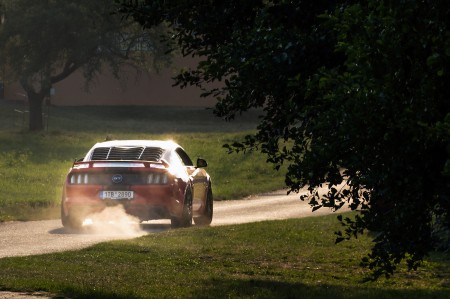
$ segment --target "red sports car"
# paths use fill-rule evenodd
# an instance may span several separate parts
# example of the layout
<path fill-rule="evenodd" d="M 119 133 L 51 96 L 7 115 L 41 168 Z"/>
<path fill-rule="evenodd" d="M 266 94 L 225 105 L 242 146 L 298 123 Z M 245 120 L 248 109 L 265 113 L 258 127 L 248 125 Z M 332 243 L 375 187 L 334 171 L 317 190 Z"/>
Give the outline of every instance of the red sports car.
<path fill-rule="evenodd" d="M 127 213 L 136 217 L 143 221 L 155 219 L 171 219 L 171 227 L 186 227 L 191 225 L 193 219 L 196 225 L 210 225 L 213 215 L 213 199 L 210 176 L 204 169 L 207 165 L 206 161 L 199 158 L 195 167 L 185 151 L 176 143 L 172 141 L 138 140 L 122 140 L 118 141 L 108 141 L 95 144 L 82 160 L 74 162 L 67 176 L 64 186 L 61 207 L 61 219 L 64 227 L 75 228 L 81 227 L 85 218 L 92 213 L 100 212 L 108 206 L 122 205 Z"/>

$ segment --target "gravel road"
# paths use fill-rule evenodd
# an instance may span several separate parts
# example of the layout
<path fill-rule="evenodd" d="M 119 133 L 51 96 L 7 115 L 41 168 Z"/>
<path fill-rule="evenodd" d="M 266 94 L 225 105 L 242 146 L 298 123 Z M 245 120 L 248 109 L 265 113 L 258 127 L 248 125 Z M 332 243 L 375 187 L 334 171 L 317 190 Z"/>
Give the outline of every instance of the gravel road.
<path fill-rule="evenodd" d="M 0 223 L 0 258 L 4 257 L 33 255 L 54 252 L 78 249 L 109 240 L 133 238 L 147 234 L 170 229 L 170 221 L 163 220 L 159 221 L 153 221 L 140 225 L 128 217 L 120 210 L 111 210 L 93 220 L 93 224 L 87 225 L 80 231 L 71 231 L 63 228 L 59 219 L 42 221 L 14 222 Z M 212 226 L 226 225 L 271 220 L 303 217 L 321 215 L 331 213 L 326 208 L 313 212 L 307 203 L 299 200 L 299 194 L 286 195 L 286 190 L 256 196 L 252 196 L 242 200 L 226 201 L 214 201 L 214 215 Z M 114 224 L 104 219 L 115 219 Z"/>
<path fill-rule="evenodd" d="M 12 222 L 0 223 L 0 258 L 15 256 L 24 256 L 79 249 L 101 242 L 120 239 L 128 239 L 152 233 L 156 233 L 170 229 L 170 221 L 163 220 L 159 221 L 152 221 L 139 225 L 131 219 L 120 210 L 113 210 L 92 219 L 92 223 L 86 225 L 82 231 L 70 231 L 63 228 L 59 219 L 53 220 L 22 222 Z M 252 196 L 242 200 L 228 201 L 214 201 L 214 216 L 212 226 L 228 225 L 261 221 L 315 216 L 332 213 L 327 209 L 322 209 L 312 212 L 310 206 L 305 202 L 299 200 L 299 194 L 286 195 L 286 191 L 278 191 L 276 192 Z M 41 294 L 19 294 L 7 292 L 0 292 L 0 299 L 6 298 L 11 299 L 28 298 L 47 298 Z M 107 219 L 115 219 L 115 223 L 105 220 Z"/>

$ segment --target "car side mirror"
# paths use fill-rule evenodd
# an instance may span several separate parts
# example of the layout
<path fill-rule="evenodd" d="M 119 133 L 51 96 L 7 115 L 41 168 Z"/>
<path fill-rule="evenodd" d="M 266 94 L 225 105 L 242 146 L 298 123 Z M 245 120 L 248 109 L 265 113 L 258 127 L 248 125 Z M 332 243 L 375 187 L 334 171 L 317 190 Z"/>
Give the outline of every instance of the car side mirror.
<path fill-rule="evenodd" d="M 204 168 L 208 166 L 208 162 L 207 164 L 206 160 L 199 158 L 197 160 L 197 166 L 195 167 L 200 168 Z"/>

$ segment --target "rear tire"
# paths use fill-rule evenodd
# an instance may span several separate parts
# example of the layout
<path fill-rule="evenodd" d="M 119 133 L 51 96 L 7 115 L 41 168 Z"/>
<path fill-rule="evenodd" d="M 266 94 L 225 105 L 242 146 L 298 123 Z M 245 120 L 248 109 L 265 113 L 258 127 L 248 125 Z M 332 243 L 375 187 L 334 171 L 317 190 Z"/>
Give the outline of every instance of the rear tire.
<path fill-rule="evenodd" d="M 192 206 L 192 201 L 193 201 L 191 188 L 190 190 L 189 186 L 186 191 L 185 196 L 182 214 L 181 217 L 172 217 L 171 220 L 171 227 L 173 228 L 186 227 L 190 227 L 192 224 L 193 215 Z"/>
<path fill-rule="evenodd" d="M 63 227 L 70 229 L 79 229 L 82 227 L 83 219 L 74 216 L 69 213 L 69 215 L 65 215 L 63 205 L 61 205 L 61 220 Z"/>
<path fill-rule="evenodd" d="M 209 225 L 211 224 L 213 216 L 213 195 L 211 186 L 209 186 L 207 196 L 205 203 L 205 207 L 203 212 L 202 215 L 194 218 L 194 221 L 196 225 L 204 226 Z"/>

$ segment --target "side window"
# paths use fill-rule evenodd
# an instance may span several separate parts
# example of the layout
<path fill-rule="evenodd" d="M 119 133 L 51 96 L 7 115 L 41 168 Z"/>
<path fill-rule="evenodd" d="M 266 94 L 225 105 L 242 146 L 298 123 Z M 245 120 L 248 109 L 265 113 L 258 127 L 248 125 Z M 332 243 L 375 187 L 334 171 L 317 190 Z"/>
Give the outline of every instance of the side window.
<path fill-rule="evenodd" d="M 182 161 L 185 166 L 193 166 L 193 162 L 192 161 L 184 150 L 180 148 L 178 148 L 175 150 L 178 155 Z"/>

